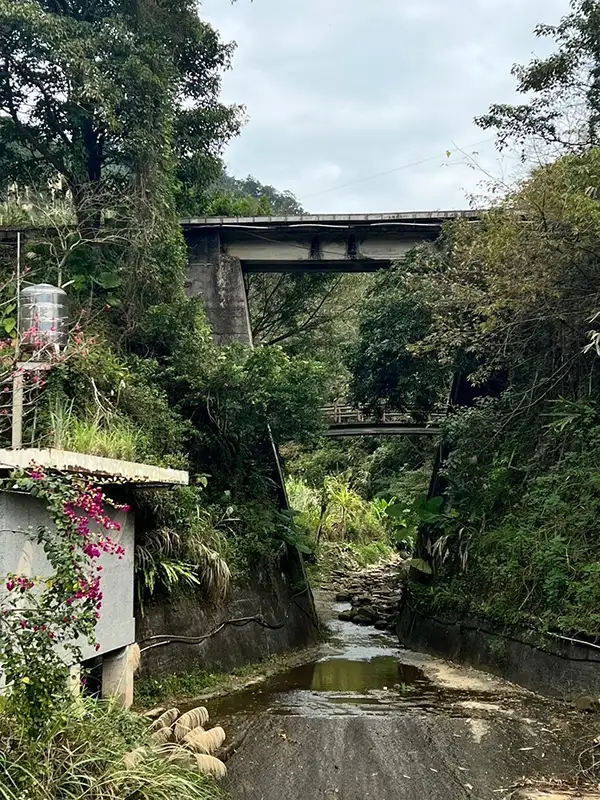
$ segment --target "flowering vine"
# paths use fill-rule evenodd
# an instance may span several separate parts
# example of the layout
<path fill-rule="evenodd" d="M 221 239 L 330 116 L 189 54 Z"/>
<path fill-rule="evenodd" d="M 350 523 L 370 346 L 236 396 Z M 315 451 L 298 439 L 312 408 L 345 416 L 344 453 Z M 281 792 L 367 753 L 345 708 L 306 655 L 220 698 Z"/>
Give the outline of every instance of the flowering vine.
<path fill-rule="evenodd" d="M 81 641 L 95 644 L 95 628 L 101 612 L 103 599 L 101 584 L 103 567 L 98 561 L 104 553 L 122 559 L 126 551 L 109 534 L 120 531 L 120 524 L 107 513 L 107 507 L 128 512 L 129 506 L 114 502 L 98 487 L 84 477 L 44 471 L 41 467 L 33 467 L 4 482 L 4 489 L 28 493 L 44 503 L 53 523 L 27 532 L 47 556 L 50 574 L 31 576 L 11 574 L 0 577 L 0 666 L 9 688 L 9 700 L 36 724 L 55 708 L 57 702 L 63 702 L 67 691 L 69 665 L 81 661 Z"/>

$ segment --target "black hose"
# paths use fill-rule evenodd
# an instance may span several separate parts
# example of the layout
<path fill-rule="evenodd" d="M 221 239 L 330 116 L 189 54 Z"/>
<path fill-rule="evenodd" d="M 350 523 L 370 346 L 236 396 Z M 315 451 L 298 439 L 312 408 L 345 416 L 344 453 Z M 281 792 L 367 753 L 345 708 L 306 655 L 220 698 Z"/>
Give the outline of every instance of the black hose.
<path fill-rule="evenodd" d="M 155 642 L 139 649 L 141 653 L 151 649 L 175 643 L 194 645 L 198 644 L 212 637 L 228 626 L 237 627 L 244 627 L 249 624 L 253 623 L 270 630 L 278 630 L 284 627 L 288 622 L 292 606 L 295 605 L 306 614 L 306 612 L 296 600 L 310 590 L 307 585 L 303 590 L 293 595 L 290 600 L 285 615 L 281 621 L 276 623 L 270 623 L 260 615 L 225 620 L 207 634 L 197 637 L 190 637 L 166 634 L 152 636 L 139 641 L 139 645 L 149 642 Z M 312 623 L 318 628 L 318 622 L 313 619 L 311 615 L 307 614 Z"/>

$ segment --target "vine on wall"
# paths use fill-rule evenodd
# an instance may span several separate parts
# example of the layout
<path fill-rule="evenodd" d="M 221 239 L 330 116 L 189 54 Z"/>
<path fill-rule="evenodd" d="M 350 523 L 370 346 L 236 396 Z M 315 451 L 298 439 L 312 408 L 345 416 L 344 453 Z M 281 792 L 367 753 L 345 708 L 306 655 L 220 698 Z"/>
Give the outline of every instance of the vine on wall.
<path fill-rule="evenodd" d="M 64 703 L 69 689 L 68 683 L 69 665 L 81 661 L 81 646 L 84 641 L 99 647 L 95 640 L 95 630 L 103 602 L 101 586 L 103 567 L 98 562 L 104 552 L 122 560 L 125 550 L 110 536 L 121 529 L 120 523 L 110 518 L 107 508 L 126 512 L 130 507 L 115 502 L 87 478 L 46 471 L 39 467 L 32 467 L 0 483 L 2 489 L 27 493 L 45 504 L 52 523 L 29 532 L 34 542 L 43 549 L 53 574 L 28 576 L 11 573 L 1 576 L 0 601 L 0 666 L 8 688 L 7 703 L 18 713 L 26 718 L 33 727 L 42 724 Z"/>

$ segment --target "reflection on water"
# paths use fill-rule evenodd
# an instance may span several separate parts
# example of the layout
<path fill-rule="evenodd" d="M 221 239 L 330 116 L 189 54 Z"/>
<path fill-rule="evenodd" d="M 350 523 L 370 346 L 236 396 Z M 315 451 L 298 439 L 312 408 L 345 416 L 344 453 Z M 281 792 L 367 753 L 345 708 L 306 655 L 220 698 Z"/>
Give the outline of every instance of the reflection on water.
<path fill-rule="evenodd" d="M 281 676 L 273 688 L 278 691 L 305 689 L 317 692 L 363 692 L 376 689 L 391 688 L 396 684 L 408 684 L 420 679 L 424 680 L 423 674 L 417 668 L 400 664 L 397 658 L 392 656 L 377 656 L 369 660 L 356 661 L 345 658 L 334 658 L 304 665 L 293 669 Z"/>
<path fill-rule="evenodd" d="M 484 707 L 491 702 L 487 692 L 445 688 L 429 680 L 422 671 L 411 664 L 403 663 L 407 652 L 391 634 L 378 632 L 374 629 L 355 626 L 351 622 L 335 620 L 331 627 L 331 637 L 320 648 L 314 660 L 310 663 L 292 668 L 246 690 L 210 700 L 210 717 L 231 730 L 243 728 L 251 717 L 264 712 L 274 715 L 292 715 L 330 717 L 354 715 L 383 715 L 391 713 L 436 714 L 443 710 L 446 715 L 465 716 L 465 702 L 479 703 Z M 518 702 L 522 706 L 531 702 L 521 697 Z M 531 703 L 538 703 L 532 694 Z M 180 705 L 183 711 L 190 709 Z"/>
<path fill-rule="evenodd" d="M 438 690 L 431 685 L 420 670 L 410 665 L 401 664 L 395 656 L 376 656 L 370 660 L 355 661 L 344 658 L 334 657 L 296 667 L 250 689 L 211 701 L 211 714 L 220 718 L 236 714 L 252 714 L 264 709 L 276 714 L 304 713 L 325 714 L 372 712 L 385 704 L 404 703 L 409 699 L 413 705 L 417 695 L 430 697 Z"/>

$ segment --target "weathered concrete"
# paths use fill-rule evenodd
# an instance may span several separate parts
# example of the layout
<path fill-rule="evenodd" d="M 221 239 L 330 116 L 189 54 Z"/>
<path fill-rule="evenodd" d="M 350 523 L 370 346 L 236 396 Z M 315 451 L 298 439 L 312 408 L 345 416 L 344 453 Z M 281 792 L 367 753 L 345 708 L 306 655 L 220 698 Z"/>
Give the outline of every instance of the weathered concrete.
<path fill-rule="evenodd" d="M 252 345 L 252 337 L 248 305 L 241 264 L 238 258 L 222 250 L 220 232 L 211 230 L 200 235 L 192 234 L 188 235 L 189 253 L 188 292 L 191 297 L 201 296 L 207 317 L 211 326 L 215 343 L 219 345 L 225 345 L 237 342 Z"/>
<path fill-rule="evenodd" d="M 235 750 L 227 762 L 229 773 L 227 784 L 234 800 L 411 800 L 490 800 L 514 797 L 516 785 L 528 785 L 540 778 L 572 779 L 578 767 L 578 753 L 596 734 L 586 717 L 556 702 L 541 698 L 493 676 L 399 648 L 396 638 L 334 620 L 331 640 L 321 645 L 312 662 L 231 697 L 207 703 L 213 720 L 225 727 Z"/>
<path fill-rule="evenodd" d="M 190 264 L 216 264 L 216 254 L 225 254 L 240 261 L 244 272 L 284 272 L 289 271 L 312 272 L 350 272 L 375 271 L 405 258 L 409 250 L 421 242 L 436 240 L 445 221 L 461 217 L 475 220 L 478 213 L 465 211 L 359 215 L 307 215 L 299 217 L 224 218 L 214 217 L 183 220 L 182 224 L 190 249 Z M 204 293 L 204 289 L 192 268 L 190 283 Z"/>
<path fill-rule="evenodd" d="M 129 708 L 133 705 L 134 691 L 134 670 L 132 662 L 129 657 L 130 647 L 125 647 L 113 652 L 105 654 L 102 663 L 102 698 L 113 698 L 124 708 Z"/>
<path fill-rule="evenodd" d="M 430 617 L 406 606 L 402 610 L 396 632 L 404 645 L 425 652 L 442 655 L 456 661 L 489 671 L 541 694 L 562 699 L 570 699 L 585 696 L 600 697 L 600 649 L 587 647 L 524 631 L 520 634 L 505 634 L 495 630 L 484 620 L 471 618 L 455 621 Z"/>
<path fill-rule="evenodd" d="M 525 774 L 540 777 L 547 770 L 559 771 L 568 776 L 575 762 L 576 753 L 567 751 L 555 735 L 535 733 L 532 737 L 533 726 L 522 720 L 499 717 L 496 721 L 480 720 L 476 711 L 461 717 L 448 714 L 426 715 L 417 711 L 409 713 L 362 716 L 337 715 L 318 717 L 263 715 L 255 721 L 242 746 L 228 763 L 229 775 L 227 786 L 234 800 L 298 800 L 409 800 L 492 800 L 513 797 L 512 786 Z"/>
<path fill-rule="evenodd" d="M 8 472 L 16 468 L 25 469 L 32 466 L 37 466 L 69 473 L 93 475 L 96 482 L 101 484 L 107 479 L 113 483 L 118 478 L 120 482 L 140 484 L 146 486 L 163 486 L 188 485 L 190 476 L 187 471 L 177 470 L 81 453 L 51 448 L 44 449 L 32 448 L 0 449 L 0 472 Z"/>
<path fill-rule="evenodd" d="M 111 532 L 111 538 L 125 549 L 125 555 L 120 559 L 113 555 L 102 554 L 97 563 L 103 567 L 101 586 L 103 594 L 103 604 L 96 629 L 96 637 L 100 647 L 98 651 L 90 645 L 82 644 L 83 660 L 124 647 L 135 641 L 135 622 L 133 614 L 134 598 L 134 515 L 121 512 L 110 515 L 121 524 L 121 530 Z M 9 573 L 30 576 L 51 577 L 53 571 L 41 547 L 36 544 L 33 537 L 39 526 L 52 527 L 53 523 L 43 504 L 28 494 L 0 491 L 0 533 L 2 540 L 0 551 L 0 577 Z"/>
<path fill-rule="evenodd" d="M 437 239 L 445 221 L 460 217 L 477 219 L 477 212 L 461 211 L 355 215 L 308 215 L 297 217 L 268 217 L 234 218 L 212 217 L 181 220 L 189 251 L 188 292 L 191 297 L 201 297 L 217 344 L 252 343 L 252 336 L 243 273 L 258 272 L 358 272 L 379 270 L 405 258 L 408 252 L 418 244 Z"/>
<path fill-rule="evenodd" d="M 272 578 L 258 573 L 251 586 L 235 588 L 227 603 L 218 607 L 211 606 L 201 593 L 174 600 L 165 599 L 150 606 L 137 619 L 137 640 L 142 647 L 141 675 L 158 678 L 196 668 L 217 672 L 228 672 L 235 668 L 263 660 L 273 655 L 310 644 L 316 639 L 317 629 L 312 617 L 311 598 L 307 593 L 294 598 L 299 589 L 292 589 L 295 573 L 285 565 L 283 571 Z M 261 626 L 252 621 L 247 624 L 226 625 L 214 635 L 196 644 L 173 643 L 163 646 L 151 647 L 159 642 L 150 637 L 171 635 L 195 638 L 203 637 L 220 627 L 223 622 L 242 619 L 259 616 L 272 625 L 284 624 L 276 629 Z"/>

